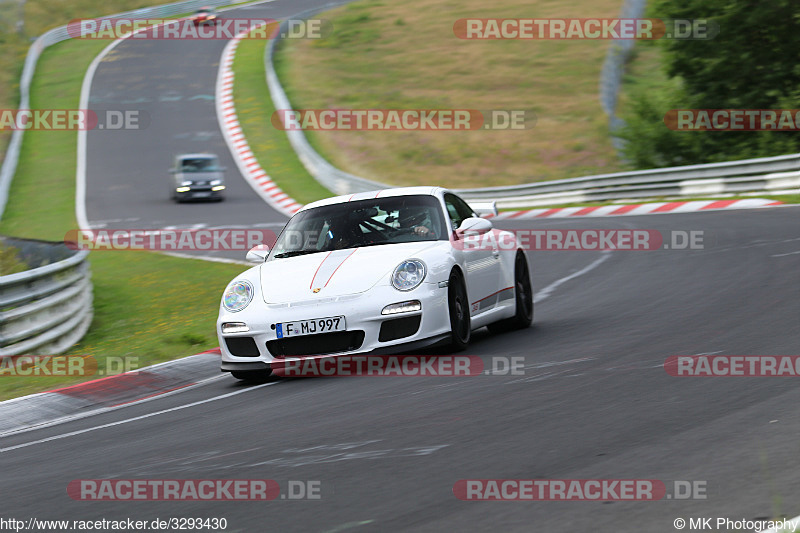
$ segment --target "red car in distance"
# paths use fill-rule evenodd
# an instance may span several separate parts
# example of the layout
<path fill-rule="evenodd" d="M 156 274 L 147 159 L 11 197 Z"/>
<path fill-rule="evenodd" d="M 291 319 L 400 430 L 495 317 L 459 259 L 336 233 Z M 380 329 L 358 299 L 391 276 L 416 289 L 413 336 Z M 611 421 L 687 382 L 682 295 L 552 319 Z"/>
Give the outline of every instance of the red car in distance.
<path fill-rule="evenodd" d="M 190 19 L 195 25 L 206 24 L 216 24 L 217 20 L 217 14 L 214 8 L 210 7 L 204 7 L 197 10 L 194 15 L 191 16 Z"/>

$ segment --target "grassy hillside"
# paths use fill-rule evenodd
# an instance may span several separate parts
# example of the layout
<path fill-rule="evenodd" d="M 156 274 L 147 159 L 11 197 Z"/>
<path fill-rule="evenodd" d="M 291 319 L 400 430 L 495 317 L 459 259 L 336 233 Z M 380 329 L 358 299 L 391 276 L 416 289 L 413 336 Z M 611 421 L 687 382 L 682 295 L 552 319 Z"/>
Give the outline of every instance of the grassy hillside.
<path fill-rule="evenodd" d="M 537 116 L 535 127 L 521 131 L 424 132 L 359 131 L 313 132 L 310 141 L 337 166 L 364 177 L 394 184 L 438 183 L 454 187 L 510 184 L 621 170 L 610 140 L 607 119 L 600 106 L 598 94 L 599 72 L 610 41 L 584 40 L 462 40 L 453 35 L 453 22 L 465 17 L 506 18 L 532 17 L 541 18 L 616 17 L 621 7 L 620 0 L 506 0 L 490 3 L 477 0 L 415 0 L 393 3 L 377 0 L 363 0 L 317 16 L 332 21 L 333 31 L 326 39 L 285 41 L 278 55 L 278 70 L 295 108 L 446 108 L 488 110 L 524 110 Z"/>

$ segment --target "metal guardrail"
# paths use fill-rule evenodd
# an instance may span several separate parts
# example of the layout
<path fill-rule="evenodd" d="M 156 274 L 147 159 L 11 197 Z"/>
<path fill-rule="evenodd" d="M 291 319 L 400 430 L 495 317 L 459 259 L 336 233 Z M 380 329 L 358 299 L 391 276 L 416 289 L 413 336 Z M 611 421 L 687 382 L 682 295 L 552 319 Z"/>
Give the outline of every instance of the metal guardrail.
<path fill-rule="evenodd" d="M 512 186 L 468 189 L 459 190 L 467 199 L 496 199 L 500 208 L 522 207 L 566 203 L 681 196 L 703 196 L 732 193 L 763 192 L 800 188 L 800 154 L 788 155 L 702 165 L 695 165 L 608 174 Z"/>
<path fill-rule="evenodd" d="M 87 250 L 78 251 L 70 250 L 65 244 L 10 238 L 2 238 L 3 243 L 17 249 L 20 259 L 30 265 L 44 264 L 26 271 L 0 277 L 0 356 L 27 354 L 60 354 L 80 340 L 88 329 L 93 316 L 91 275 Z"/>
<path fill-rule="evenodd" d="M 496 200 L 499 208 L 529 207 L 554 204 L 625 199 L 638 199 L 668 196 L 691 196 L 764 191 L 800 188 L 800 153 L 781 156 L 728 162 L 606 174 L 509 186 L 463 189 L 455 190 L 469 200 Z M 385 184 L 364 179 L 335 168 L 310 146 L 302 131 L 286 131 L 293 148 L 309 173 L 321 184 L 336 194 L 346 194 L 389 187 Z M 265 54 L 267 84 L 276 109 L 293 109 L 275 71 L 273 59 L 277 38 L 272 41 Z M 618 88 L 617 77 L 608 74 L 608 86 L 600 89 L 604 108 L 613 116 Z M 645 1 L 627 0 L 622 13 L 631 16 L 643 10 Z M 346 3 L 339 1 L 299 14 L 295 18 L 304 18 Z M 611 63 L 603 69 L 613 74 L 622 56 L 616 51 L 610 51 Z M 278 35 L 287 33 L 283 27 Z"/>
<path fill-rule="evenodd" d="M 47 47 L 72 38 L 69 34 L 66 25 L 49 30 L 38 37 L 29 49 L 25 60 L 20 82 L 20 99 L 19 110 L 28 109 L 30 105 L 29 90 L 39 57 Z M 101 18 L 111 20 L 121 18 L 144 19 L 156 19 L 170 17 L 193 11 L 202 7 L 208 6 L 215 7 L 229 4 L 231 0 L 185 0 L 180 2 L 140 9 Z M 18 162 L 24 130 L 15 130 L 12 134 L 0 172 L 0 217 L 2 217 L 8 198 L 8 193 Z"/>

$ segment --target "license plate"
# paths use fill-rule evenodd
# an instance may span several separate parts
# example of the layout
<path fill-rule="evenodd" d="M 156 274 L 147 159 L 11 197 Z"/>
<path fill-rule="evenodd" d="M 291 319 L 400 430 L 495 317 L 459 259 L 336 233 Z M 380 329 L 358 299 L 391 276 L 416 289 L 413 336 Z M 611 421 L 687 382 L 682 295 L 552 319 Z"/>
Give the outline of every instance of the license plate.
<path fill-rule="evenodd" d="M 192 196 L 201 198 L 210 197 L 211 193 L 209 192 L 196 192 L 192 194 L 194 195 Z"/>
<path fill-rule="evenodd" d="M 303 320 L 276 324 L 276 330 L 277 338 L 283 338 L 295 336 L 318 334 L 346 330 L 345 320 L 344 316 L 331 317 Z"/>

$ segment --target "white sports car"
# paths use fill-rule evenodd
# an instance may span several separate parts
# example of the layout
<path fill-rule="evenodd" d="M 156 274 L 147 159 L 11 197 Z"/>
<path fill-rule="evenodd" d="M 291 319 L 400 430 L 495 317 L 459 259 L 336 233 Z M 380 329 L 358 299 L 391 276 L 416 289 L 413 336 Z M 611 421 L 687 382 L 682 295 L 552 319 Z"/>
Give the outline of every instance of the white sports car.
<path fill-rule="evenodd" d="M 460 351 L 468 345 L 472 330 L 485 326 L 494 332 L 530 326 L 533 316 L 532 286 L 526 257 L 511 233 L 493 230 L 491 221 L 480 217 L 465 201 L 446 189 L 430 187 L 407 187 L 335 197 L 308 204 L 291 218 L 271 249 L 262 245 L 247 253 L 248 261 L 260 263 L 236 277 L 227 287 L 222 298 L 217 326 L 222 356 L 221 368 L 239 379 L 261 381 L 270 375 L 272 362 L 289 357 L 392 353 L 445 343 Z M 504 245 L 466 246 L 465 239 L 492 231 L 498 237 L 485 241 Z"/>

